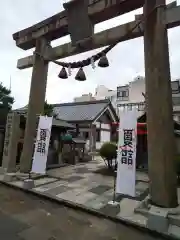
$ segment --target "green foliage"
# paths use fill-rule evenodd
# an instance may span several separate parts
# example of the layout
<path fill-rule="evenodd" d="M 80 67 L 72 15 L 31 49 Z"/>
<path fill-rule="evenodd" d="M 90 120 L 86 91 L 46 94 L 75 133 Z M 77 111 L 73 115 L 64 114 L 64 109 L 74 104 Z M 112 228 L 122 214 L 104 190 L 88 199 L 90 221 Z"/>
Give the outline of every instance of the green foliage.
<path fill-rule="evenodd" d="M 104 159 L 109 160 L 115 159 L 117 156 L 117 148 L 116 144 L 111 142 L 106 142 L 108 143 L 104 143 L 100 149 L 99 154 L 100 152 L 100 156 Z"/>
<path fill-rule="evenodd" d="M 12 106 L 14 102 L 14 98 L 11 95 L 11 90 L 10 90 L 5 87 L 4 87 L 2 83 L 0 83 L 0 125 L 5 125 L 6 123 L 7 116 L 8 112 L 12 109 Z"/>
<path fill-rule="evenodd" d="M 113 160 L 117 158 L 117 147 L 115 143 L 111 142 L 107 142 L 103 144 L 99 151 L 100 156 L 104 159 L 105 163 L 108 167 L 110 170 L 115 170 L 115 168 L 118 166 L 114 166 L 114 169 L 113 168 Z"/>
<path fill-rule="evenodd" d="M 6 88 L 6 86 L 5 88 L 1 82 L 0 84 L 0 107 L 1 111 L 3 109 L 9 110 L 8 111 L 12 109 L 12 106 L 14 102 L 14 98 L 11 95 L 11 90 Z"/>
<path fill-rule="evenodd" d="M 45 101 L 44 108 L 44 115 L 48 116 L 51 117 L 49 116 L 54 116 L 55 117 L 54 113 L 53 112 L 53 105 L 47 103 L 47 101 Z"/>

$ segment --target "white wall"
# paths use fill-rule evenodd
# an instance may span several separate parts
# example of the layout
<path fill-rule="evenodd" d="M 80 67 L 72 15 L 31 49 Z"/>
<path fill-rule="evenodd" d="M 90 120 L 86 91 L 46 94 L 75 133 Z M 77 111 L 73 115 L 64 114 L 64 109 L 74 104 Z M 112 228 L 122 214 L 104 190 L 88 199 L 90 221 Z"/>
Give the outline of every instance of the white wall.
<path fill-rule="evenodd" d="M 136 77 L 133 81 L 128 84 L 130 85 L 125 86 L 125 90 L 128 89 L 129 89 L 129 96 L 128 100 L 122 101 L 124 100 L 117 99 L 117 103 L 120 104 L 136 103 L 140 102 L 144 102 L 144 98 L 142 94 L 143 93 L 145 93 L 145 78 L 141 76 L 137 76 L 139 77 Z"/>
<path fill-rule="evenodd" d="M 112 103 L 114 107 L 116 107 L 117 93 L 117 92 L 118 91 L 109 89 L 103 85 L 99 85 L 95 90 L 95 93 L 94 98 L 97 100 L 106 99 L 110 99 L 110 100 Z"/>
<path fill-rule="evenodd" d="M 74 102 L 79 102 L 92 101 L 96 99 L 91 95 L 93 94 L 90 93 L 88 94 L 83 94 L 83 95 L 79 97 L 75 97 L 74 100 Z"/>
<path fill-rule="evenodd" d="M 135 78 L 135 80 L 131 82 L 130 81 L 129 88 L 129 102 L 132 103 L 142 102 L 144 101 L 144 97 L 143 97 L 142 93 L 145 93 L 145 79 L 146 78 L 138 76 L 140 77 Z"/>
<path fill-rule="evenodd" d="M 110 130 L 110 125 L 108 124 L 101 123 L 101 128 L 105 129 Z"/>
<path fill-rule="evenodd" d="M 96 122 L 96 128 L 98 129 L 100 128 L 100 124 L 101 126 L 101 128 L 109 130 L 109 131 L 104 130 L 106 131 L 101 130 L 100 135 L 100 142 L 96 141 L 96 149 L 100 149 L 103 144 L 103 143 L 108 142 L 112 141 L 111 140 L 111 131 L 110 133 L 111 126 L 108 124 L 101 123 L 101 125 L 99 122 Z M 89 140 L 87 140 L 86 143 L 86 149 L 89 150 Z"/>
<path fill-rule="evenodd" d="M 111 141 L 110 140 L 110 137 L 111 135 L 109 131 L 103 131 L 102 129 L 101 134 L 101 141 L 102 143 L 107 142 Z"/>
<path fill-rule="evenodd" d="M 100 127 L 100 122 L 96 122 L 96 128 L 99 129 Z"/>
<path fill-rule="evenodd" d="M 105 98 L 108 94 L 109 93 L 109 89 L 103 85 L 101 85 L 97 86 L 97 88 L 95 89 L 95 93 L 94 97 L 98 100 L 102 99 L 106 99 Z"/>
<path fill-rule="evenodd" d="M 96 149 L 100 149 L 103 144 L 103 143 L 108 142 L 110 142 L 111 138 L 111 133 L 110 131 L 102 130 L 101 130 L 100 135 L 100 142 L 96 142 Z M 101 124 L 101 128 L 105 129 L 110 130 L 111 128 L 109 124 Z M 96 124 L 97 128 L 99 127 L 98 123 L 97 126 Z"/>
<path fill-rule="evenodd" d="M 111 138 L 111 133 L 108 131 L 101 131 L 100 135 L 101 139 L 101 141 L 100 142 L 96 142 L 96 149 L 100 149 L 103 144 L 103 143 L 108 142 L 110 142 Z"/>

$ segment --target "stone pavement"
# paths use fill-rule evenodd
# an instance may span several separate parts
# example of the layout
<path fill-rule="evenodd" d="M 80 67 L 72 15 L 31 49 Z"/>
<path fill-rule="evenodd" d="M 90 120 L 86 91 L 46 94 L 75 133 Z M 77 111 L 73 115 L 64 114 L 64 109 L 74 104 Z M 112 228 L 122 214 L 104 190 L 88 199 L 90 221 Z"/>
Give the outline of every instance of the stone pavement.
<path fill-rule="evenodd" d="M 148 235 L 137 230 L 123 225 L 115 223 L 106 219 L 96 217 L 78 210 L 74 210 L 52 202 L 53 201 L 45 201 L 35 196 L 5 186 L 0 183 L 0 239 L 5 240 L 61 240 L 103 240 L 129 240 L 133 238 L 135 240 L 154 240 L 159 238 Z"/>
<path fill-rule="evenodd" d="M 136 177 L 136 197 L 131 197 L 124 195 L 116 195 L 116 200 L 120 205 L 120 211 L 112 211 L 112 207 L 108 204 L 113 198 L 113 186 L 114 182 L 112 176 L 105 176 L 101 174 L 97 173 L 97 171 L 105 167 L 104 162 L 99 158 L 97 156 L 95 160 L 87 163 L 83 163 L 73 166 L 68 166 L 57 169 L 50 170 L 47 172 L 47 176 L 34 180 L 35 186 L 31 191 L 40 194 L 47 196 L 50 198 L 55 199 L 61 202 L 67 202 L 75 206 L 81 207 L 87 209 L 103 214 L 106 216 L 110 216 L 123 221 L 147 228 L 148 214 L 144 215 L 134 212 L 134 209 L 138 207 L 141 201 L 147 197 L 149 192 L 148 188 L 148 184 L 149 180 L 147 174 L 141 172 L 137 172 Z M 172 232 L 172 227 L 171 224 L 169 227 L 170 231 L 166 233 L 174 236 L 179 236 L 179 226 L 175 226 L 176 233 Z M 9 184 L 23 188 L 23 180 L 16 180 Z"/>

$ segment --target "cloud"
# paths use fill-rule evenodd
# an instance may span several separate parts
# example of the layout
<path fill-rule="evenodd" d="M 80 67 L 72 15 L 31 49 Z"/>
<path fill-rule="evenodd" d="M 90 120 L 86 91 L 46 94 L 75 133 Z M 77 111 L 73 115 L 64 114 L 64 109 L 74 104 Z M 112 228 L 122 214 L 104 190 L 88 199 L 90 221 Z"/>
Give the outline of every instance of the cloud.
<path fill-rule="evenodd" d="M 0 68 L 1 80 L 5 86 L 9 87 L 10 81 L 10 75 L 12 80 L 12 93 L 16 101 L 13 107 L 19 107 L 24 106 L 28 102 L 32 69 L 22 70 L 21 71 L 16 68 L 17 59 L 32 54 L 32 50 L 24 51 L 16 47 L 14 40 L 13 42 L 12 34 L 17 31 L 21 30 L 34 24 L 62 10 L 62 1 L 56 0 L 51 1 L 47 0 L 33 0 L 29 1 L 15 0 L 7 0 L 1 5 L 0 24 L 1 31 L 0 48 L 1 55 L 0 62 Z M 132 40 L 118 44 L 108 55 L 108 58 L 110 62 L 110 68 L 104 69 L 96 68 L 94 71 L 90 66 L 84 69 L 87 77 L 87 81 L 79 83 L 73 79 L 77 71 L 73 71 L 72 77 L 67 80 L 62 80 L 57 77 L 60 70 L 60 68 L 50 63 L 48 78 L 46 98 L 50 103 L 64 102 L 73 100 L 74 96 L 78 96 L 83 93 L 94 92 L 95 87 L 100 84 L 105 85 L 110 88 L 115 89 L 117 85 L 126 84 L 138 75 L 144 75 L 144 59 L 143 38 Z M 169 30 L 170 59 L 171 65 L 171 74 L 173 79 L 180 77 L 180 67 L 179 69 L 180 55 L 179 49 L 180 35 L 179 28 Z M 95 29 L 98 32 L 126 22 L 134 20 L 134 15 L 142 12 L 142 9 L 132 12 L 106 22 L 97 25 Z M 71 57 L 64 59 L 67 61 L 76 61 L 81 60 L 95 53 L 92 51 L 90 52 Z M 69 35 L 52 43 L 53 46 L 70 41 Z M 180 5 L 180 0 L 178 2 Z"/>

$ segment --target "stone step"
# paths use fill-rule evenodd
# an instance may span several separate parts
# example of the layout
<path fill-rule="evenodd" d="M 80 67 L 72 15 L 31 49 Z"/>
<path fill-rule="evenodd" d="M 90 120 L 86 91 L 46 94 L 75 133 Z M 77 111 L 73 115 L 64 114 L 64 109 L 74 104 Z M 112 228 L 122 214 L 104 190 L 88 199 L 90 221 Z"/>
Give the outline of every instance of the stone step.
<path fill-rule="evenodd" d="M 180 227 L 173 225 L 169 225 L 169 227 L 168 232 L 169 236 L 179 239 L 180 239 Z"/>
<path fill-rule="evenodd" d="M 169 222 L 172 226 L 173 225 L 180 227 L 180 215 L 170 215 L 168 216 Z"/>

